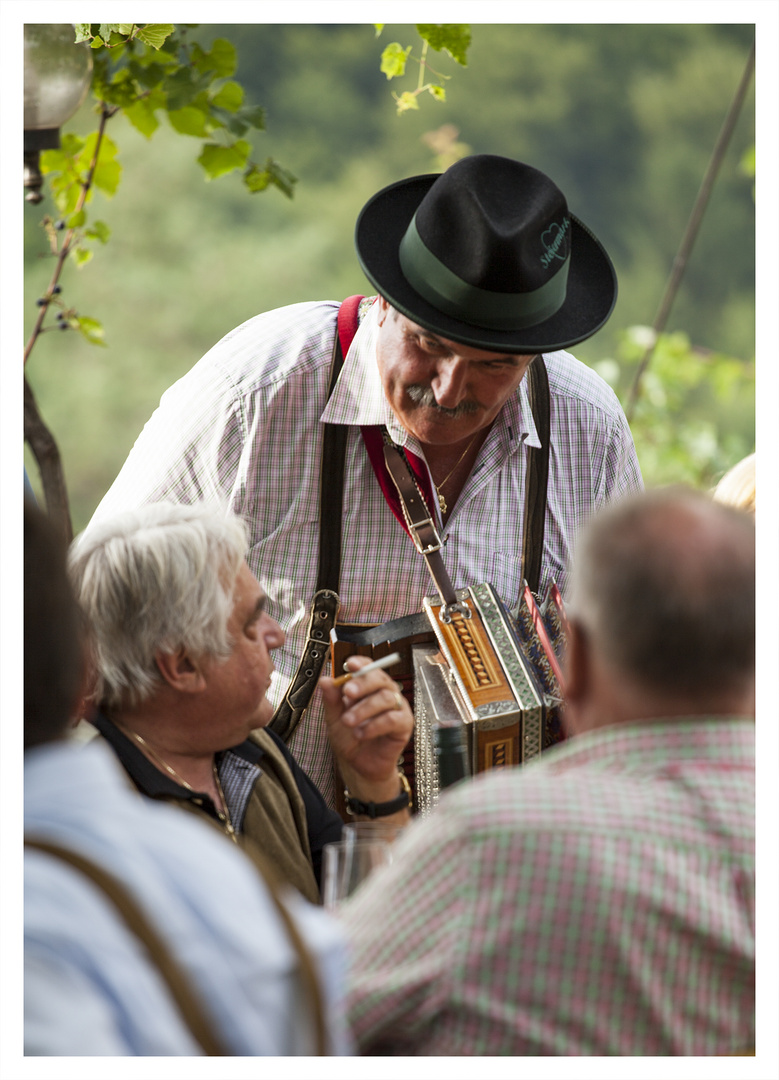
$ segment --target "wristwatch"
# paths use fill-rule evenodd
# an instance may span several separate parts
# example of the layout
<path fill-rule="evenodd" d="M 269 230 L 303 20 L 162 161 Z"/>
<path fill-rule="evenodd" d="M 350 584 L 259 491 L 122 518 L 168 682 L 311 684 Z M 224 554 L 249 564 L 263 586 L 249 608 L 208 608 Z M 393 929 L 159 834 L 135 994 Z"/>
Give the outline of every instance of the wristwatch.
<path fill-rule="evenodd" d="M 364 802 L 349 794 L 348 789 L 344 789 L 344 794 L 346 809 L 351 816 L 366 816 L 372 819 L 388 816 L 396 813 L 403 809 L 412 805 L 412 793 L 407 777 L 400 771 L 399 778 L 401 785 L 401 792 L 395 799 L 382 803 Z"/>

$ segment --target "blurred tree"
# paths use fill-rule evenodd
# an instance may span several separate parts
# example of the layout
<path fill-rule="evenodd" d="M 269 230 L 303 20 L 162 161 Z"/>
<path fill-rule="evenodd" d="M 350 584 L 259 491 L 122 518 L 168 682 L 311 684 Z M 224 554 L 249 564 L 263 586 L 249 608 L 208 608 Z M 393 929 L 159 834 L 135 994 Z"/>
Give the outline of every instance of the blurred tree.
<path fill-rule="evenodd" d="M 265 128 L 265 109 L 246 104 L 244 87 L 233 78 L 237 63 L 236 47 L 226 38 L 213 37 L 205 48 L 189 33 L 195 26 L 175 27 L 171 24 L 76 24 L 74 44 L 87 43 L 95 54 L 91 90 L 99 117 L 98 130 L 86 137 L 70 132 L 63 137 L 60 149 L 44 151 L 41 164 L 60 216 L 56 221 L 46 214 L 42 221 L 55 267 L 45 292 L 37 299 L 38 313 L 24 352 L 25 364 L 40 335 L 50 330 L 77 330 L 90 344 L 105 345 L 104 325 L 96 318 L 82 314 L 62 299 L 60 278 L 66 259 L 81 267 L 93 257 L 92 243 L 106 244 L 111 232 L 104 220 L 89 220 L 87 208 L 96 189 L 113 197 L 121 176 L 117 145 L 106 133 L 106 123 L 120 112 L 148 140 L 159 127 L 158 113 L 164 114 L 174 132 L 204 140 L 198 160 L 209 180 L 240 171 L 243 184 L 252 194 L 274 186 L 291 197 L 297 177 L 270 157 L 261 166 L 251 159 L 252 146 L 245 135 Z M 29 382 L 25 379 L 25 438 L 37 460 L 48 510 L 69 542 L 73 534 L 61 458 L 51 432 L 43 421 Z M 447 51 L 463 66 L 470 37 L 468 26 L 417 26 L 422 43 L 419 93 L 425 88 L 442 100 L 446 96 L 440 87 L 420 84 L 428 48 Z M 402 74 L 407 53 L 393 74 Z M 381 62 L 386 73 L 386 50 Z"/>
<path fill-rule="evenodd" d="M 275 155 L 300 177 L 294 199 L 246 199 L 237 171 L 213 186 L 201 183 L 184 139 L 148 142 L 119 115 L 112 123 L 124 170 L 122 197 L 110 201 L 97 190 L 93 212 L 111 228 L 112 260 L 92 260 L 80 273 L 89 277 L 90 304 L 99 310 L 112 351 L 81 348 L 78 334 L 48 335 L 40 344 L 30 378 L 63 447 L 77 528 L 86 524 L 163 391 L 223 334 L 259 311 L 302 300 L 339 298 L 367 288 L 354 256 L 352 238 L 357 211 L 376 190 L 405 176 L 440 169 L 430 134 L 455 126 L 454 144 L 524 159 L 548 171 L 568 195 L 572 210 L 593 228 L 613 254 L 621 286 L 617 307 L 605 330 L 573 351 L 587 363 L 609 367 L 621 394 L 626 392 L 637 361 L 625 353 L 624 334 L 651 321 L 725 110 L 749 51 L 754 27 L 701 25 L 478 25 L 464 70 L 446 55 L 436 53 L 436 66 L 457 76 L 447 83 L 447 99 L 397 117 L 389 85 L 378 69 L 383 40 L 407 44 L 415 38 L 415 27 L 387 26 L 377 42 L 372 25 L 207 25 L 191 31 L 205 52 L 219 36 L 234 41 L 245 96 L 264 103 Z M 735 435 L 745 445 L 754 443 L 751 373 L 754 355 L 754 179 L 741 171 L 741 156 L 754 145 L 753 100 L 749 97 L 723 166 L 668 330 L 685 333 L 696 355 L 739 357 L 745 391 L 731 411 L 702 391 L 682 395 L 675 426 L 709 408 L 722 447 Z M 35 258 L 41 242 L 37 214 L 25 206 L 26 290 L 33 299 L 46 289 L 46 260 Z M 644 83 L 674 79 L 677 93 L 657 96 L 654 118 L 640 113 Z M 691 131 L 678 118 L 686 97 L 694 97 L 700 124 Z M 643 465 L 648 484 L 655 482 L 651 454 Z M 88 131 L 84 115 L 70 126 L 76 132 Z M 671 167 L 676 155 L 689 164 Z"/>
<path fill-rule="evenodd" d="M 649 345 L 654 344 L 652 364 L 644 373 L 642 387 L 631 421 L 631 428 L 645 480 L 649 486 L 683 482 L 704 489 L 710 489 L 730 466 L 754 450 L 754 420 L 755 364 L 693 346 L 687 334 L 680 331 L 655 337 L 650 326 L 634 326 L 621 333 L 617 356 L 621 364 L 608 360 L 594 364 L 595 369 L 614 386 L 623 401 L 627 399 L 630 379 Z"/>
<path fill-rule="evenodd" d="M 49 177 L 51 193 L 61 217 L 54 221 L 47 214 L 42 221 L 55 266 L 46 291 L 37 300 L 38 314 L 24 352 L 25 365 L 40 335 L 48 330 L 78 330 L 91 344 L 104 345 L 103 325 L 96 319 L 79 313 L 61 298 L 60 275 L 68 257 L 79 267 L 92 257 L 90 242 L 106 243 L 111 231 L 103 221 L 89 221 L 87 207 L 96 188 L 112 197 L 121 177 L 116 145 L 106 134 L 106 123 L 121 111 L 147 139 L 159 127 L 157 112 L 164 112 L 175 132 L 205 140 L 198 160 L 211 180 L 240 168 L 246 188 L 253 193 L 274 185 L 290 196 L 295 177 L 269 158 L 262 167 L 250 160 L 251 145 L 243 136 L 251 129 L 264 128 L 263 109 L 245 106 L 242 85 L 229 78 L 236 69 L 235 47 L 219 38 L 208 51 L 187 39 L 186 28 L 175 34 L 173 24 L 75 24 L 75 45 L 88 42 L 95 55 L 90 89 L 100 118 L 97 131 L 85 138 L 70 133 L 64 136 L 59 149 L 43 151 L 40 171 Z M 61 458 L 51 432 L 43 420 L 29 382 L 24 378 L 24 436 L 38 462 L 48 513 L 68 543 L 72 537 L 72 524 Z M 225 137 L 213 142 L 216 132 Z"/>

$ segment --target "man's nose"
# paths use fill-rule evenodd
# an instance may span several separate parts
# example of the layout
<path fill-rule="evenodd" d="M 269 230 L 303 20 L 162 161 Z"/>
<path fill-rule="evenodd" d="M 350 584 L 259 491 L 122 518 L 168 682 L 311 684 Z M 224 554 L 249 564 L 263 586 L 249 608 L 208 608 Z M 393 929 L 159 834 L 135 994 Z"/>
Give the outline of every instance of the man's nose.
<path fill-rule="evenodd" d="M 267 647 L 271 650 L 279 648 L 284 644 L 286 636 L 284 631 L 280 625 L 273 619 L 268 617 L 271 625 L 267 628 L 266 637 Z"/>
<path fill-rule="evenodd" d="M 465 398 L 467 394 L 467 382 L 468 366 L 466 361 L 459 357 L 441 358 L 438 363 L 435 375 L 431 384 L 437 403 L 444 408 L 456 408 Z"/>

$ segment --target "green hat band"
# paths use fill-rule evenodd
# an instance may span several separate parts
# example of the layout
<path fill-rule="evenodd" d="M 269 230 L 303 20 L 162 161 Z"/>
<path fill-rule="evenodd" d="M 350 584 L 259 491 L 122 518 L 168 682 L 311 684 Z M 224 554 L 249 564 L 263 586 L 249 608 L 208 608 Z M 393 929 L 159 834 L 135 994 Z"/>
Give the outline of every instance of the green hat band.
<path fill-rule="evenodd" d="M 413 218 L 399 246 L 399 261 L 407 281 L 420 295 L 444 314 L 473 325 L 495 330 L 518 330 L 538 325 L 557 312 L 565 301 L 570 256 L 566 256 L 563 265 L 544 285 L 530 292 L 516 293 L 500 293 L 482 289 L 463 280 L 446 267 L 423 243 Z"/>

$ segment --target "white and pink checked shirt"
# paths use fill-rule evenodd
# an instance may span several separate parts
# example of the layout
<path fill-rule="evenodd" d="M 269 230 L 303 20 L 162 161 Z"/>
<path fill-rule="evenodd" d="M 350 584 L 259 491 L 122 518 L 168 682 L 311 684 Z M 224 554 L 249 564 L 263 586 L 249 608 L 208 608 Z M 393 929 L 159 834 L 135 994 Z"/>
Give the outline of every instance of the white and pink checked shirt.
<path fill-rule="evenodd" d="M 435 593 L 425 563 L 386 505 L 364 447 L 358 425 L 386 424 L 394 440 L 423 457 L 420 445 L 397 422 L 384 396 L 375 359 L 376 309 L 369 310 L 362 321 L 329 404 L 327 390 L 338 302 L 301 303 L 256 316 L 226 335 L 180 380 L 166 392 L 96 514 L 96 519 L 154 500 L 218 500 L 249 521 L 252 538 L 247 561 L 268 594 L 268 611 L 286 630 L 286 645 L 274 655 L 277 670 L 270 696 L 276 705 L 296 670 L 317 578 L 319 482 L 323 421 L 349 425 L 345 473 L 340 592 L 342 622 L 373 623 L 421 611 L 423 597 Z M 641 476 L 629 428 L 615 394 L 598 375 L 564 351 L 545 355 L 550 384 L 552 417 L 549 485 L 541 587 L 554 578 L 565 595 L 572 542 L 584 521 L 607 501 L 641 487 Z M 520 595 L 526 446 L 540 445 L 523 381 L 496 421 L 444 529 L 444 562 L 456 589 L 487 580 L 511 607 Z M 315 699 L 289 743 L 294 755 L 330 802 L 333 796 L 333 768 L 320 708 Z"/>
<path fill-rule="evenodd" d="M 395 847 L 393 864 L 380 870 L 338 911 L 351 943 L 350 1021 L 361 1053 L 413 1055 L 733 1056 L 755 1047 L 755 753 L 753 720 L 700 717 L 615 725 L 568 740 L 522 768 L 480 774 L 445 793 L 435 811 L 412 825 Z"/>

